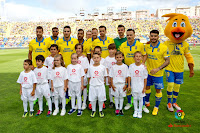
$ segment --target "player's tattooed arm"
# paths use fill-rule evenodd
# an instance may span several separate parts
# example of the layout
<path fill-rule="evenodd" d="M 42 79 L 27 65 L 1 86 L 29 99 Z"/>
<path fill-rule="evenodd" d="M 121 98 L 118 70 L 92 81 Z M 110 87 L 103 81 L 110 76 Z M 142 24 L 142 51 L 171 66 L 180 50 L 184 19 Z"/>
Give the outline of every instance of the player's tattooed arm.
<path fill-rule="evenodd" d="M 29 50 L 28 57 L 28 59 L 32 60 L 32 51 Z"/>
<path fill-rule="evenodd" d="M 150 73 L 154 75 L 155 74 L 160 70 L 161 70 L 167 66 L 169 65 L 170 61 L 170 57 L 165 57 L 165 59 L 164 57 L 165 61 L 160 67 L 152 69 L 150 72 Z"/>

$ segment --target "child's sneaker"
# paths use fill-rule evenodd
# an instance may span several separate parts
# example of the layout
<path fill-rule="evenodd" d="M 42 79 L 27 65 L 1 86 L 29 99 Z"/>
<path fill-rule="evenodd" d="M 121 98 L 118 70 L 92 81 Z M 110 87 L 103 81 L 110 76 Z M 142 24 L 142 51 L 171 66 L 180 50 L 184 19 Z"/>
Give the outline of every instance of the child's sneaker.
<path fill-rule="evenodd" d="M 133 117 L 136 118 L 138 117 L 138 112 L 136 111 L 134 111 Z"/>
<path fill-rule="evenodd" d="M 77 115 L 77 116 L 81 116 L 82 114 L 81 108 L 80 110 L 79 108 Z"/>
<path fill-rule="evenodd" d="M 49 117 L 52 113 L 53 112 L 49 110 L 47 113 L 47 117 Z"/>
<path fill-rule="evenodd" d="M 30 117 L 34 116 L 33 115 L 33 111 L 30 111 L 29 116 Z"/>
<path fill-rule="evenodd" d="M 106 109 L 105 103 L 103 103 L 103 109 Z"/>
<path fill-rule="evenodd" d="M 84 102 L 82 105 L 82 110 L 85 110 L 87 106 Z"/>
<path fill-rule="evenodd" d="M 24 112 L 23 117 L 22 115 L 23 118 L 27 117 L 28 113 L 29 112 Z"/>
<path fill-rule="evenodd" d="M 91 110 L 92 110 L 92 106 L 91 102 L 88 106 L 88 109 Z"/>
<path fill-rule="evenodd" d="M 142 109 L 145 113 L 149 113 L 149 111 L 145 105 L 144 104 Z"/>
<path fill-rule="evenodd" d="M 104 116 L 104 115 L 103 111 L 100 111 L 99 114 L 102 119 Z"/>
<path fill-rule="evenodd" d="M 142 112 L 138 112 L 138 114 L 137 118 L 142 118 Z"/>
<path fill-rule="evenodd" d="M 123 116 L 124 115 L 123 110 L 120 110 L 119 113 L 120 116 Z"/>
<path fill-rule="evenodd" d="M 59 115 L 64 116 L 66 112 L 66 109 L 62 109 L 61 112 L 61 114 Z"/>
<path fill-rule="evenodd" d="M 181 110 L 181 109 L 178 105 L 177 103 L 174 103 L 172 104 L 174 108 L 175 107 L 177 110 Z"/>
<path fill-rule="evenodd" d="M 57 115 L 59 113 L 59 109 L 55 109 L 53 113 L 53 116 Z"/>
<path fill-rule="evenodd" d="M 128 102 L 124 108 L 126 110 L 128 110 L 133 106 L 129 103 Z"/>
<path fill-rule="evenodd" d="M 174 110 L 174 109 L 171 103 L 168 103 L 167 105 L 167 109 L 171 112 L 175 111 Z"/>
<path fill-rule="evenodd" d="M 113 102 L 110 102 L 109 107 L 112 108 L 113 108 L 114 104 Z"/>
<path fill-rule="evenodd" d="M 96 112 L 94 111 L 93 110 L 90 116 L 93 117 L 91 118 L 95 117 Z"/>
<path fill-rule="evenodd" d="M 153 115 L 157 115 L 158 113 L 158 108 L 156 107 L 154 107 L 152 114 Z"/>
<path fill-rule="evenodd" d="M 116 110 L 115 112 L 116 116 L 119 116 L 119 110 Z"/>
<path fill-rule="evenodd" d="M 38 110 L 37 114 L 35 115 L 38 116 L 43 113 L 41 112 L 43 111 Z"/>
<path fill-rule="evenodd" d="M 69 109 L 71 110 L 67 113 L 70 115 L 76 111 L 76 109 Z"/>

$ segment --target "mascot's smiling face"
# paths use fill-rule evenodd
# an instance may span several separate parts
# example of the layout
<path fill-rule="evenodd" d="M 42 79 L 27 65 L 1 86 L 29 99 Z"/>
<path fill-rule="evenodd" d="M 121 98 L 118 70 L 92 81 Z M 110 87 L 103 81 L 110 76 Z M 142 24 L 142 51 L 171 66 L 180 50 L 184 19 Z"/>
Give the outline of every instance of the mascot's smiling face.
<path fill-rule="evenodd" d="M 166 14 L 161 17 L 170 17 L 167 21 L 169 20 L 169 22 L 166 27 L 164 31 L 165 35 L 173 42 L 176 43 L 180 43 L 184 41 L 186 39 L 192 35 L 192 28 L 189 21 L 188 17 L 182 14 L 173 13 L 167 14 Z"/>

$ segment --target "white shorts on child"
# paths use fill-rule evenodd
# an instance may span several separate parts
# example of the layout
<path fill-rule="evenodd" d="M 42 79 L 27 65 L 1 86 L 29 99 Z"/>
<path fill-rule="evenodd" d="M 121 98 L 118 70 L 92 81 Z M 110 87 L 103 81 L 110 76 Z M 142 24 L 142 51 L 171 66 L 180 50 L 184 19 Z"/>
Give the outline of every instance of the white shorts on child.
<path fill-rule="evenodd" d="M 121 97 L 126 97 L 126 89 L 124 92 L 123 88 L 125 85 L 125 83 L 116 83 L 115 86 L 116 87 L 114 92 L 112 88 L 111 90 L 111 94 L 115 97 L 118 97 L 123 98 Z"/>
<path fill-rule="evenodd" d="M 101 101 L 105 101 L 106 99 L 106 94 L 105 85 L 104 84 L 102 85 L 98 85 L 94 86 L 90 85 L 89 90 L 89 101 L 97 101 L 95 100 Z"/>
<path fill-rule="evenodd" d="M 37 84 L 36 87 L 36 94 L 37 98 L 42 98 L 44 96 L 46 98 L 50 98 L 51 94 L 50 95 L 50 91 L 48 83 L 44 83 L 46 84 Z"/>
<path fill-rule="evenodd" d="M 21 99 L 23 101 L 35 101 L 36 99 L 36 95 L 32 96 L 31 95 L 31 94 L 33 90 L 34 89 L 30 88 L 32 89 L 22 88 L 22 92 Z"/>
<path fill-rule="evenodd" d="M 68 92 L 69 96 L 78 96 L 76 97 L 81 96 L 81 82 L 72 82 L 70 81 L 68 82 L 69 90 Z"/>
<path fill-rule="evenodd" d="M 62 98 L 65 98 L 66 92 L 64 90 L 64 86 L 60 86 L 62 87 L 55 87 L 54 90 L 54 96 L 57 100 L 60 96 Z"/>
<path fill-rule="evenodd" d="M 136 92 L 132 92 L 132 95 L 134 99 L 137 99 L 145 97 L 147 95 L 145 93 L 141 93 L 140 91 L 140 93 Z"/>

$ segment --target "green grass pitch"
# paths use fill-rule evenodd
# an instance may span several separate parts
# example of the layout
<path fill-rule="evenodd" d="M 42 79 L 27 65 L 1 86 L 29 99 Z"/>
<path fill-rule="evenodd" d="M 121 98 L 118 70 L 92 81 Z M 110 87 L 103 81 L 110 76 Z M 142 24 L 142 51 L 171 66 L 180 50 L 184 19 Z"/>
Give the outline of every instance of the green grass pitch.
<path fill-rule="evenodd" d="M 23 111 L 23 107 L 22 102 L 20 98 L 19 91 L 19 84 L 15 83 L 20 73 L 23 69 L 23 60 L 27 58 L 28 53 L 28 49 L 1 49 L 0 52 L 0 133 L 9 132 L 7 133 L 16 132 L 14 133 L 23 132 L 49 132 L 47 133 L 54 132 L 142 132 L 140 133 L 147 132 L 192 132 L 196 133 L 200 131 L 200 126 L 199 128 L 200 120 L 200 113 L 199 109 L 200 95 L 200 51 L 200 47 L 195 48 L 191 48 L 191 52 L 193 55 L 195 62 L 195 75 L 193 78 L 189 78 L 189 73 L 188 68 L 185 62 L 184 84 L 181 86 L 179 96 L 177 101 L 180 106 L 185 113 L 185 118 L 181 121 L 176 120 L 174 112 L 168 112 L 166 106 L 167 101 L 166 88 L 167 86 L 164 78 L 165 87 L 163 90 L 163 96 L 159 110 L 158 115 L 156 116 L 152 116 L 152 112 L 155 100 L 155 91 L 152 87 L 152 93 L 150 98 L 151 106 L 149 107 L 150 113 L 148 114 L 143 113 L 142 119 L 132 118 L 133 111 L 133 107 L 127 111 L 124 110 L 124 116 L 115 116 L 114 111 L 116 110 L 108 108 L 109 102 L 107 99 L 106 104 L 107 107 L 104 111 L 105 117 L 100 119 L 98 111 L 94 119 L 90 117 L 91 110 L 86 109 L 81 117 L 77 117 L 75 113 L 70 116 L 67 114 L 62 117 L 60 115 L 54 116 L 46 117 L 47 111 L 47 107 L 48 106 L 44 105 L 44 110 L 43 114 L 37 117 L 35 116 L 31 118 L 27 116 L 26 118 L 22 118 Z M 176 125 L 191 125 L 191 127 L 168 127 L 169 124 Z M 35 114 L 38 109 L 38 105 L 34 106 Z M 65 110 L 69 111 L 70 107 L 71 106 L 67 105 Z M 127 102 L 127 99 L 125 97 L 124 106 Z M 108 90 L 107 92 L 107 98 L 108 96 Z"/>

